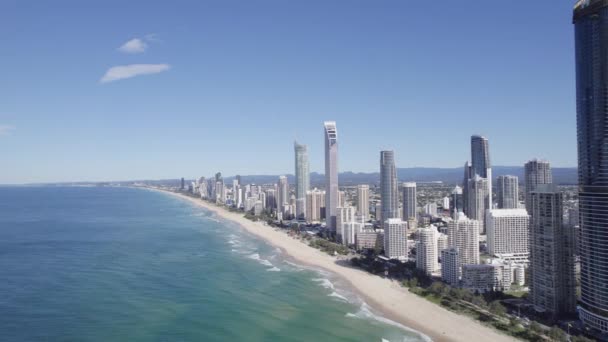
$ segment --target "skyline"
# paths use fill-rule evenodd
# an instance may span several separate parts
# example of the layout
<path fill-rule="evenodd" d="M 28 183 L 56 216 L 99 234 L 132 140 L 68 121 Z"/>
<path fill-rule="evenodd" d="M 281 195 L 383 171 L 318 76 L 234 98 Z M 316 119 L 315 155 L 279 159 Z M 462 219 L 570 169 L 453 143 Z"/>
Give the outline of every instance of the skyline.
<path fill-rule="evenodd" d="M 333 119 L 340 127 L 340 171 L 376 172 L 378 150 L 394 150 L 399 157 L 398 167 L 458 167 L 468 160 L 468 140 L 473 133 L 486 136 L 491 143 L 493 165 L 521 165 L 535 157 L 546 159 L 555 167 L 576 166 L 573 28 L 571 24 L 572 3 L 537 2 L 526 4 L 525 11 L 515 4 L 470 2 L 451 7 L 444 4 L 385 2 L 381 8 L 358 0 L 347 7 L 337 2 L 311 1 L 305 5 L 270 1 L 253 5 L 179 2 L 171 5 L 147 4 L 142 16 L 139 2 L 121 5 L 121 11 L 115 11 L 116 1 L 90 8 L 75 2 L 23 4 L 15 1 L 0 4 L 0 35 L 5 43 L 0 49 L 4 59 L 0 89 L 7 99 L 0 104 L 0 149 L 5 161 L 0 174 L 0 184 L 176 178 L 189 172 L 210 175 L 221 169 L 224 174 L 293 174 L 292 144 L 295 139 L 308 146 L 311 172 L 323 171 L 323 146 L 319 134 L 321 123 Z M 254 146 L 260 153 L 250 159 L 244 146 Z"/>

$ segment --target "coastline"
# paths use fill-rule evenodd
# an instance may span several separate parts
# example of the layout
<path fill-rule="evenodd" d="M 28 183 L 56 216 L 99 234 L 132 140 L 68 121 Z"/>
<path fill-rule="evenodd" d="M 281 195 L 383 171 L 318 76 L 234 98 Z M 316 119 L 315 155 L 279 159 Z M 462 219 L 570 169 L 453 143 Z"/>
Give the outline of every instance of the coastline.
<path fill-rule="evenodd" d="M 234 213 L 201 200 L 169 191 L 152 188 L 144 188 L 161 192 L 189 202 L 212 212 L 224 219 L 234 222 L 250 233 L 281 249 L 285 254 L 299 263 L 312 267 L 322 269 L 336 275 L 349 285 L 357 294 L 375 310 L 387 318 L 403 325 L 430 338 L 434 341 L 516 341 L 512 337 L 505 335 L 481 324 L 468 317 L 459 315 L 414 294 L 401 286 L 398 282 L 377 276 L 358 269 L 341 264 L 338 259 L 305 244 L 272 227 L 267 226 L 260 222 L 255 222 L 245 219 L 241 213 Z"/>

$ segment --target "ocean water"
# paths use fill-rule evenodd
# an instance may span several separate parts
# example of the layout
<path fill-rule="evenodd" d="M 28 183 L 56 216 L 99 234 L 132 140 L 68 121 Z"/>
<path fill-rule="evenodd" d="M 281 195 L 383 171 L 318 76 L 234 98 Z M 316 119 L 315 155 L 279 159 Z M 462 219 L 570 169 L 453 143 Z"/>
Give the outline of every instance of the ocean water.
<path fill-rule="evenodd" d="M 0 340 L 5 341 L 423 341 L 422 336 L 375 314 L 361 300 L 330 274 L 303 267 L 286 260 L 279 250 L 248 234 L 236 225 L 216 218 L 209 212 L 166 194 L 141 189 L 81 187 L 0 187 Z"/>

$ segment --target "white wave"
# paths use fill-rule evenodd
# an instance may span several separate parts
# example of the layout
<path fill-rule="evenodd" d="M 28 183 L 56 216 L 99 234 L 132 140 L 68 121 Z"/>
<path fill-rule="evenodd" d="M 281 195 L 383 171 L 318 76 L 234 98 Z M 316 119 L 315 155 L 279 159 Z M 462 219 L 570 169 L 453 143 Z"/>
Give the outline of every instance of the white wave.
<path fill-rule="evenodd" d="M 279 272 L 280 270 L 280 269 L 276 267 L 272 267 L 272 268 L 266 270 L 268 271 Z"/>
<path fill-rule="evenodd" d="M 269 261 L 265 259 L 262 259 L 258 253 L 254 253 L 248 256 L 249 258 L 257 261 L 264 266 L 273 267 L 275 266 Z"/>
<path fill-rule="evenodd" d="M 312 280 L 320 283 L 320 285 L 326 288 L 334 290 L 334 285 L 329 279 L 325 278 L 316 278 Z"/>
<path fill-rule="evenodd" d="M 432 342 L 432 340 L 427 336 L 418 331 L 415 330 L 396 322 L 382 316 L 376 314 L 372 312 L 369 306 L 364 302 L 363 302 L 358 312 L 354 314 L 352 313 L 348 313 L 344 316 L 351 318 L 374 320 L 388 325 L 394 326 L 406 331 L 418 334 L 422 339 L 428 342 Z"/>
<path fill-rule="evenodd" d="M 334 291 L 330 294 L 329 295 L 330 297 L 334 297 L 346 302 L 348 302 L 348 299 L 345 297 L 341 295 Z"/>

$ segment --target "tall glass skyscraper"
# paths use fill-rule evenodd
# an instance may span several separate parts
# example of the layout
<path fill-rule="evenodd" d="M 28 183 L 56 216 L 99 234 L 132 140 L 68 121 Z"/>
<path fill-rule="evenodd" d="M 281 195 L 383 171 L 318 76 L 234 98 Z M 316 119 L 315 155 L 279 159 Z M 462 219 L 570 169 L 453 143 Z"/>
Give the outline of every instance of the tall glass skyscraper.
<path fill-rule="evenodd" d="M 336 231 L 336 219 L 338 203 L 338 193 L 339 189 L 338 182 L 338 140 L 336 123 L 332 121 L 326 121 L 324 125 L 325 151 L 325 165 L 326 205 L 326 226 L 330 232 L 335 233 Z"/>
<path fill-rule="evenodd" d="M 580 235 L 579 246 L 581 268 L 580 273 L 581 293 L 579 314 L 581 319 L 587 326 L 603 332 L 608 332 L 608 214 L 608 149 L 608 0 L 581 0 L 576 3 L 573 13 L 573 21 L 575 28 L 576 90 L 579 190 Z"/>
<path fill-rule="evenodd" d="M 380 151 L 380 188 L 381 194 L 382 216 L 382 220 L 385 221 L 392 218 L 399 218 L 398 205 L 399 201 L 398 200 L 397 179 L 394 155 L 394 151 Z"/>
<path fill-rule="evenodd" d="M 490 163 L 489 148 L 488 139 L 482 136 L 478 135 L 472 135 L 471 138 L 471 154 L 472 160 L 471 165 L 472 173 L 470 176 L 471 179 L 476 174 L 483 178 L 489 178 L 488 171 L 491 168 Z"/>
<path fill-rule="evenodd" d="M 492 174 L 489 150 L 489 143 L 486 137 L 479 135 L 473 135 L 471 138 L 471 163 L 470 178 L 474 178 L 476 174 L 482 178 L 487 179 L 488 193 L 488 200 L 487 209 L 492 209 L 493 196 L 492 195 Z M 470 194 L 466 193 L 468 197 Z"/>
<path fill-rule="evenodd" d="M 296 215 L 297 219 L 306 219 L 306 194 L 309 189 L 310 178 L 309 171 L 309 163 L 307 146 L 294 142 L 295 162 L 295 175 L 296 187 L 295 191 L 296 199 Z"/>

